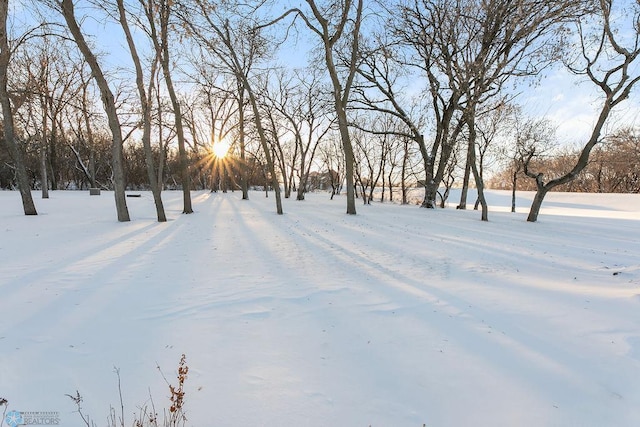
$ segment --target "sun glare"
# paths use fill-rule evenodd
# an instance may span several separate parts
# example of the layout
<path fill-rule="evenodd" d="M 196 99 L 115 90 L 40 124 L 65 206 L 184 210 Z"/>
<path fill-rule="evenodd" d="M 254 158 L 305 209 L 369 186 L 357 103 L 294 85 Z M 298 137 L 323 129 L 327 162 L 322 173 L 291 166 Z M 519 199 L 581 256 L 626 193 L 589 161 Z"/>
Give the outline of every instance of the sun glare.
<path fill-rule="evenodd" d="M 224 158 L 227 154 L 229 150 L 230 146 L 226 141 L 220 141 L 213 144 L 213 151 L 216 157 L 220 158 Z"/>

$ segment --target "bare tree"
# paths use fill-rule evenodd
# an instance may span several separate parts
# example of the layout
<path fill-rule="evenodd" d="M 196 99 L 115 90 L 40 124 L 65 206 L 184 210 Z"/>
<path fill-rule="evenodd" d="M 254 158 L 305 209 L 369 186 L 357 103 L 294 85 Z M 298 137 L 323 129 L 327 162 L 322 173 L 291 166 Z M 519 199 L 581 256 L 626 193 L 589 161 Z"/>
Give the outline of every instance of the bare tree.
<path fill-rule="evenodd" d="M 239 120 L 244 118 L 239 109 L 237 86 L 235 79 L 218 70 L 215 64 L 218 60 L 200 55 L 192 60 L 198 73 L 193 76 L 193 80 L 198 89 L 190 101 L 185 103 L 185 120 L 190 130 L 197 156 L 201 156 L 200 151 L 204 148 L 204 155 L 197 163 L 202 179 L 209 179 L 209 187 L 213 193 L 220 189 L 226 193 L 230 187 L 233 191 L 239 184 L 243 192 L 243 198 L 249 198 L 244 194 L 246 189 L 245 165 L 243 152 L 244 136 L 240 134 L 244 131 L 244 126 Z M 219 155 L 221 147 L 226 150 L 223 157 Z M 239 150 L 241 154 L 240 159 L 237 155 Z"/>
<path fill-rule="evenodd" d="M 264 101 L 260 103 L 265 119 L 267 123 L 265 129 L 268 134 L 269 144 L 273 154 L 273 161 L 278 166 L 282 179 L 284 193 L 286 198 L 290 197 L 292 189 L 295 185 L 293 181 L 297 159 L 299 157 L 298 146 L 293 140 L 290 134 L 290 130 L 286 123 L 282 114 L 278 108 L 277 103 L 274 99 L 277 95 L 272 96 L 267 94 L 268 90 L 267 86 L 269 78 L 263 80 L 262 97 Z M 280 77 L 278 83 L 282 83 Z M 285 90 L 281 86 L 280 91 Z"/>
<path fill-rule="evenodd" d="M 329 135 L 326 142 L 320 147 L 320 156 L 323 168 L 326 168 L 325 172 L 332 190 L 331 195 L 331 199 L 342 191 L 343 179 L 344 181 L 343 174 L 344 156 L 341 143 L 334 135 Z"/>
<path fill-rule="evenodd" d="M 8 147 L 14 162 L 16 170 L 17 181 L 22 200 L 23 208 L 25 215 L 37 215 L 37 213 L 30 189 L 29 181 L 27 175 L 22 148 L 18 143 L 16 137 L 14 123 L 13 108 L 8 90 L 8 75 L 9 67 L 12 55 L 12 50 L 9 43 L 9 36 L 7 27 L 8 13 L 8 0 L 0 0 L 0 104 L 2 108 L 4 140 Z"/>
<path fill-rule="evenodd" d="M 173 0 L 141 0 L 151 31 L 151 36 L 162 70 L 165 84 L 170 98 L 175 120 L 175 129 L 178 142 L 180 177 L 183 195 L 183 214 L 189 214 L 193 213 L 190 190 L 191 180 L 188 156 L 186 150 L 184 129 L 182 119 L 181 105 L 175 88 L 172 74 L 169 35 L 171 28 L 171 15 L 175 6 Z"/>
<path fill-rule="evenodd" d="M 386 152 L 385 158 L 386 162 L 383 166 L 382 189 L 380 201 L 385 202 L 385 182 L 389 193 L 389 201 L 393 202 L 394 198 L 394 187 L 396 187 L 398 183 L 398 173 L 397 169 L 402 163 L 404 158 L 406 157 L 403 137 L 393 134 L 389 134 L 387 138 L 384 139 L 384 149 Z"/>
<path fill-rule="evenodd" d="M 456 133 L 466 126 L 470 141 L 469 161 L 483 209 L 482 219 L 487 220 L 487 207 L 483 195 L 483 183 L 476 162 L 475 140 L 477 135 L 475 125 L 476 117 L 483 104 L 500 94 L 505 83 L 513 77 L 536 75 L 556 58 L 555 31 L 566 21 L 580 12 L 584 3 L 576 0 L 550 2 L 539 0 L 494 0 L 486 1 L 464 0 L 411 0 L 401 6 L 401 26 L 396 28 L 402 42 L 413 54 L 408 64 L 422 71 L 428 79 L 435 119 L 436 129 L 432 151 L 442 149 L 437 169 L 433 174 L 428 172 L 434 178 L 427 181 L 427 206 L 442 179 L 445 167 L 455 145 Z"/>
<path fill-rule="evenodd" d="M 423 130 L 426 119 L 426 108 L 422 105 L 419 98 L 404 95 L 409 91 L 408 84 L 413 80 L 405 64 L 406 60 L 402 58 L 402 53 L 397 41 L 390 39 L 385 27 L 385 31 L 362 44 L 361 60 L 358 65 L 357 72 L 361 79 L 354 87 L 354 109 L 380 113 L 391 116 L 405 125 L 387 129 L 398 137 L 407 139 L 414 142 L 418 147 L 422 158 L 424 171 L 427 175 L 425 182 L 433 182 L 433 167 L 438 145 L 431 151 L 426 145 Z M 428 195 L 430 187 L 425 186 L 426 192 L 422 207 L 434 207 L 435 196 L 430 199 Z M 363 128 L 361 123 L 356 122 L 351 125 L 375 135 L 378 131 Z"/>
<path fill-rule="evenodd" d="M 250 80 L 249 71 L 251 67 L 247 67 L 247 59 L 251 64 L 255 59 L 266 55 L 267 40 L 261 36 L 259 27 L 245 22 L 250 17 L 231 22 L 228 17 L 220 14 L 225 12 L 206 0 L 195 0 L 191 2 L 186 2 L 181 5 L 180 16 L 183 25 L 188 28 L 190 33 L 196 40 L 201 47 L 216 56 L 219 60 L 243 87 L 254 116 L 254 121 L 268 169 L 268 175 L 275 194 L 277 214 L 283 214 L 280 188 L 269 143 L 255 89 Z"/>
<path fill-rule="evenodd" d="M 69 110 L 74 110 L 83 86 L 78 84 L 80 66 L 64 42 L 60 41 L 54 45 L 50 37 L 39 37 L 28 44 L 20 59 L 20 68 L 31 85 L 24 102 L 25 115 L 17 111 L 18 122 L 22 122 L 23 133 L 38 141 L 40 158 L 40 181 L 43 198 L 48 198 L 49 180 L 50 178 L 52 191 L 58 189 L 60 184 L 62 163 L 64 156 L 66 135 L 63 120 L 64 114 L 74 114 Z"/>
<path fill-rule="evenodd" d="M 80 93 L 76 105 L 77 115 L 69 120 L 71 131 L 75 135 L 74 142 L 68 142 L 68 146 L 73 152 L 82 171 L 88 180 L 91 188 L 107 187 L 104 183 L 100 183 L 97 178 L 96 141 L 94 126 L 96 126 L 97 118 L 93 111 L 93 97 L 91 94 L 91 83 L 92 79 L 89 72 L 85 69 L 85 64 L 78 64 L 77 69 L 77 75 L 80 82 Z M 80 150 L 88 151 L 88 158 L 81 156 Z"/>
<path fill-rule="evenodd" d="M 391 23 L 404 52 L 398 59 L 407 66 L 414 68 L 427 77 L 427 90 L 433 115 L 434 130 L 431 146 L 428 151 L 424 141 L 416 140 L 421 148 L 425 172 L 425 193 L 422 207 L 435 208 L 438 188 L 444 177 L 449 160 L 454 150 L 457 138 L 463 127 L 458 112 L 464 94 L 455 83 L 452 66 L 453 58 L 458 52 L 456 31 L 460 14 L 450 8 L 450 4 L 446 1 L 413 0 L 401 3 L 398 12 L 400 18 Z"/>
<path fill-rule="evenodd" d="M 311 10 L 308 14 L 297 8 L 291 9 L 275 21 L 277 21 L 292 13 L 302 18 L 307 27 L 320 39 L 325 63 L 333 89 L 333 102 L 336 114 L 345 160 L 345 175 L 347 194 L 347 214 L 356 214 L 354 172 L 354 151 L 349 130 L 349 124 L 347 111 L 360 53 L 360 47 L 359 43 L 363 13 L 363 0 L 344 0 L 337 2 L 327 2 L 322 4 L 314 0 L 304 0 Z M 346 69 L 343 76 L 340 71 L 340 62 L 347 64 Z M 339 56 L 349 59 L 339 61 Z"/>
<path fill-rule="evenodd" d="M 241 80 L 238 80 L 234 74 L 228 72 L 223 64 L 221 65 L 216 55 L 205 50 L 199 50 L 197 58 L 193 61 L 198 72 L 197 76 L 194 80 L 196 84 L 201 87 L 202 96 L 206 98 L 205 103 L 208 114 L 207 120 L 210 127 L 211 141 L 215 143 L 231 137 L 230 151 L 240 155 L 233 162 L 236 170 L 237 180 L 241 190 L 243 200 L 249 200 L 248 184 L 249 164 L 247 154 L 247 134 L 250 117 L 247 113 L 248 106 L 246 91 Z M 250 56 L 241 56 L 245 73 L 249 72 L 253 65 L 254 58 Z"/>
<path fill-rule="evenodd" d="M 545 196 L 551 189 L 574 180 L 588 164 L 591 152 L 598 142 L 602 140 L 601 136 L 605 125 L 613 109 L 628 98 L 633 88 L 640 79 L 637 61 L 640 51 L 640 3 L 631 4 L 624 14 L 613 13 L 613 0 L 599 0 L 597 10 L 594 15 L 587 17 L 597 19 L 596 25 L 586 25 L 587 19 L 578 19 L 576 26 L 580 41 L 580 53 L 578 58 L 567 63 L 570 70 L 576 74 L 585 76 L 603 93 L 604 97 L 598 116 L 590 136 L 584 145 L 573 167 L 561 176 L 545 181 L 544 173 L 534 171 L 525 164 L 525 174 L 535 180 L 537 189 L 527 220 L 531 222 L 536 222 Z M 627 25 L 632 34 L 620 30 L 612 24 L 612 16 L 617 16 L 618 25 Z M 588 28 L 596 28 L 595 33 L 589 33 Z"/>
<path fill-rule="evenodd" d="M 370 204 L 375 187 L 381 174 L 381 170 L 378 166 L 381 153 L 379 146 L 360 129 L 352 133 L 352 139 L 355 145 L 354 156 L 355 163 L 354 168 L 356 183 L 360 188 L 360 195 L 364 205 Z M 382 135 L 377 138 L 385 138 Z"/>
<path fill-rule="evenodd" d="M 497 145 L 497 140 L 506 132 L 510 129 L 510 119 L 514 116 L 513 107 L 502 100 L 494 104 L 487 104 L 483 111 L 479 113 L 476 125 L 477 140 L 475 141 L 478 154 L 478 172 L 483 181 L 487 158 L 491 148 Z M 466 209 L 467 194 L 471 169 L 470 159 L 472 147 L 469 140 L 467 143 L 467 159 L 466 163 L 460 202 L 456 209 Z M 480 200 L 477 197 L 474 209 L 478 208 Z"/>
<path fill-rule="evenodd" d="M 330 101 L 323 96 L 325 91 L 317 68 L 295 70 L 292 74 L 286 73 L 279 73 L 277 80 L 277 87 L 271 96 L 271 100 L 278 115 L 282 117 L 286 129 L 289 135 L 293 137 L 294 149 L 290 160 L 294 163 L 290 165 L 289 187 L 291 189 L 294 171 L 298 176 L 297 200 L 304 200 L 307 189 L 307 182 L 316 153 L 317 149 L 330 130 L 334 122 L 329 116 Z"/>
<path fill-rule="evenodd" d="M 129 25 L 127 13 L 123 0 L 117 0 L 118 15 L 118 19 L 123 30 L 135 69 L 136 83 L 141 109 L 141 119 L 143 130 L 142 139 L 145 155 L 145 160 L 149 182 L 153 197 L 156 209 L 157 218 L 159 222 L 166 222 L 167 220 L 162 200 L 161 193 L 162 188 L 159 185 L 151 142 L 152 118 L 152 104 L 150 95 L 154 89 L 154 82 L 160 56 L 157 50 L 151 62 L 149 78 L 146 86 L 141 60 Z M 140 4 L 144 8 L 146 16 L 151 16 L 154 5 L 153 0 L 140 0 Z M 151 19 L 148 32 L 152 40 L 157 40 L 155 24 Z M 190 197 L 188 199 L 190 203 Z"/>
<path fill-rule="evenodd" d="M 408 181 L 408 177 L 413 174 L 409 173 L 413 168 L 413 158 L 415 157 L 415 153 L 411 149 L 410 145 L 411 139 L 407 137 L 402 138 L 402 151 L 403 153 L 401 167 L 401 174 L 400 178 L 401 192 L 402 197 L 401 202 L 403 204 L 408 204 L 408 194 L 409 190 Z"/>
<path fill-rule="evenodd" d="M 515 213 L 516 205 L 516 191 L 518 187 L 518 179 L 521 175 L 527 177 L 524 174 L 526 169 L 531 169 L 532 165 L 544 159 L 552 151 L 555 146 L 555 129 L 549 120 L 543 119 L 528 119 L 522 120 L 517 116 L 514 121 L 513 137 L 516 143 L 511 147 L 509 158 L 512 196 L 511 211 Z"/>
<path fill-rule="evenodd" d="M 353 133 L 356 144 L 356 175 L 361 185 L 363 201 L 367 205 L 372 201 L 375 189 L 379 187 L 380 181 L 382 189 L 381 201 L 384 201 L 386 174 L 386 170 L 390 163 L 394 146 L 399 139 L 398 134 L 398 120 L 393 116 L 382 114 L 363 116 L 354 121 L 354 126 L 358 127 L 358 131 Z M 391 171 L 389 177 L 389 190 L 392 191 L 391 181 L 393 176 Z"/>
<path fill-rule="evenodd" d="M 594 158 L 588 168 L 593 170 L 592 174 L 594 182 L 589 186 L 589 191 L 604 192 L 640 193 L 640 171 L 637 166 L 640 165 L 640 129 L 635 128 L 624 128 L 607 138 L 606 143 L 599 146 L 594 153 Z"/>
<path fill-rule="evenodd" d="M 112 162 L 114 191 L 118 221 L 125 222 L 130 220 L 128 209 L 126 204 L 123 159 L 123 141 L 122 128 L 118 114 L 115 99 L 100 65 L 84 36 L 76 18 L 73 0 L 53 0 L 53 4 L 62 15 L 73 38 L 84 58 L 89 65 L 94 79 L 100 91 L 101 97 L 112 135 Z"/>
<path fill-rule="evenodd" d="M 236 99 L 238 107 L 238 122 L 239 126 L 238 133 L 240 152 L 240 184 L 242 192 L 242 199 L 247 201 L 249 197 L 247 177 L 247 169 L 245 129 L 246 128 L 245 111 L 246 106 L 245 93 L 246 91 L 244 86 L 240 80 L 236 79 L 237 95 Z"/>

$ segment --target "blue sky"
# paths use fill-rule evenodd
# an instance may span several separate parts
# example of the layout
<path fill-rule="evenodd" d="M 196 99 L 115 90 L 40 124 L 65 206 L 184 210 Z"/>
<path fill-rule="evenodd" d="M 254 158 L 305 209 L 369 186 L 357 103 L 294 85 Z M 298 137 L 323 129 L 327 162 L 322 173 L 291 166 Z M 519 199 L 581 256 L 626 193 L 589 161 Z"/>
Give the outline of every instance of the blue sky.
<path fill-rule="evenodd" d="M 521 85 L 520 89 L 525 88 L 515 102 L 523 107 L 527 115 L 534 117 L 547 117 L 557 125 L 557 134 L 559 141 L 569 144 L 579 144 L 589 136 L 594 122 L 601 107 L 603 98 L 602 92 L 597 90 L 594 85 L 583 77 L 573 75 L 560 65 L 547 72 L 538 84 L 530 86 Z M 99 51 L 105 52 L 101 59 L 106 69 L 124 68 L 132 71 L 129 55 L 121 29 L 116 23 L 106 23 L 95 15 L 85 16 L 88 10 L 78 7 L 77 11 L 78 19 L 83 19 L 83 30 L 90 35 L 89 39 L 94 41 Z M 309 56 L 308 51 L 310 44 L 315 42 L 316 38 L 311 35 L 301 26 L 296 43 L 286 42 L 279 56 L 281 62 L 302 67 Z M 640 97 L 637 92 L 640 88 L 632 93 L 631 97 L 620 105 L 614 112 L 609 122 L 609 129 L 624 126 L 640 126 Z M 30 14 L 29 8 L 21 9 L 19 3 L 13 2 L 14 12 L 18 17 L 22 13 Z M 292 37 L 296 37 L 296 33 L 291 33 Z"/>

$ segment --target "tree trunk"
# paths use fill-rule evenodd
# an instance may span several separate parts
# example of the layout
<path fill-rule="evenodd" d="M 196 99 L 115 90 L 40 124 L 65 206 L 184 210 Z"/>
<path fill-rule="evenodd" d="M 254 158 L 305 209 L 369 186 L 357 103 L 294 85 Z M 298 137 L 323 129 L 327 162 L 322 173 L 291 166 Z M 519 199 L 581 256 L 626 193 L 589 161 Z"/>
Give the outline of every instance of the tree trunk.
<path fill-rule="evenodd" d="M 475 121 L 475 108 L 468 112 L 466 119 L 469 135 L 469 144 L 471 145 L 469 162 L 475 181 L 478 194 L 478 198 L 482 207 L 481 220 L 484 221 L 488 221 L 488 208 L 484 193 L 484 185 L 482 176 L 478 169 L 475 149 L 476 134 Z"/>
<path fill-rule="evenodd" d="M 511 208 L 511 212 L 514 213 L 516 212 L 516 196 L 517 176 L 518 172 L 517 170 L 513 172 L 512 181 L 512 187 Z"/>
<path fill-rule="evenodd" d="M 15 130 L 13 118 L 13 111 L 8 92 L 8 69 L 11 56 L 8 40 L 7 24 L 8 6 L 8 0 L 0 0 L 0 104 L 2 109 L 4 138 L 15 164 L 18 188 L 20 192 L 25 215 L 37 215 L 31 192 L 23 155 L 22 149 L 15 140 Z"/>
<path fill-rule="evenodd" d="M 422 208 L 423 207 L 431 209 L 435 209 L 437 205 L 436 198 L 437 200 L 437 193 L 438 185 L 432 177 L 425 185 L 425 198 L 422 204 Z"/>
<path fill-rule="evenodd" d="M 278 161 L 278 166 L 281 172 L 281 175 L 283 179 L 282 186 L 283 184 L 284 196 L 286 199 L 290 198 L 291 192 L 291 188 L 286 169 L 286 164 L 282 147 L 280 141 L 276 140 L 271 142 L 272 150 L 272 156 L 274 163 L 274 171 L 276 158 Z M 274 129 L 274 139 L 277 139 L 277 132 L 275 132 L 275 128 L 271 128 Z M 274 120 L 271 117 L 270 120 Z M 276 152 L 279 154 L 276 156 Z"/>
<path fill-rule="evenodd" d="M 238 103 L 239 125 L 240 160 L 240 184 L 242 192 L 242 200 L 249 200 L 247 172 L 246 156 L 245 135 L 244 105 L 244 87 L 240 81 L 238 83 Z"/>
<path fill-rule="evenodd" d="M 47 145 L 44 139 L 40 143 L 40 157 L 41 179 L 41 194 L 43 199 L 49 199 L 48 184 L 47 162 L 46 149 Z"/>
<path fill-rule="evenodd" d="M 543 173 L 535 175 L 527 170 L 528 166 L 525 162 L 525 174 L 536 179 L 537 191 L 527 219 L 528 222 L 536 222 L 540 208 L 544 198 L 549 191 L 556 187 L 570 182 L 575 179 L 578 175 L 589 163 L 589 157 L 592 150 L 598 142 L 603 128 L 613 107 L 618 103 L 627 98 L 635 82 L 640 81 L 640 76 L 628 83 L 623 92 L 616 99 L 613 92 L 609 91 L 601 109 L 598 119 L 595 124 L 590 137 L 588 141 L 583 148 L 577 161 L 572 170 L 561 176 L 550 181 L 545 184 L 543 181 Z M 618 86 L 617 90 L 621 90 L 622 86 Z"/>
<path fill-rule="evenodd" d="M 425 164 L 429 167 L 427 175 L 428 180 L 427 189 L 425 193 L 425 200 L 421 206 L 435 209 L 437 205 L 437 195 L 440 184 L 443 181 L 445 170 L 455 146 L 455 142 L 459 134 L 463 128 L 464 122 L 462 119 L 458 121 L 456 127 L 451 135 L 449 135 L 449 126 L 453 117 L 454 108 L 447 108 L 443 117 L 442 125 L 439 122 L 438 126 L 442 126 L 443 130 L 440 133 L 441 142 L 439 144 L 442 148 L 437 170 L 434 175 L 434 153 L 427 159 L 425 159 Z M 459 99 L 459 96 L 454 99 Z"/>
<path fill-rule="evenodd" d="M 407 196 L 406 180 L 407 170 L 409 155 L 409 143 L 408 139 L 404 141 L 404 150 L 402 163 L 401 174 L 401 182 L 402 204 L 405 205 L 408 203 Z"/>
<path fill-rule="evenodd" d="M 296 200 L 299 201 L 304 201 L 305 199 L 305 195 L 307 188 L 307 184 L 309 175 L 309 171 L 304 169 L 305 168 L 304 161 L 303 159 L 301 162 L 301 167 L 303 172 L 300 176 L 300 180 L 297 191 L 297 195 Z"/>
<path fill-rule="evenodd" d="M 88 89 L 89 81 L 85 81 L 83 77 L 82 82 L 82 112 L 86 133 L 86 143 L 90 152 L 89 156 L 89 168 L 88 166 L 90 184 L 91 188 L 97 188 L 96 175 L 95 149 L 92 129 L 91 116 L 89 112 L 89 108 Z"/>
<path fill-rule="evenodd" d="M 435 189 L 429 187 L 429 183 L 433 182 L 434 168 L 434 164 L 433 159 L 429 153 L 424 142 L 424 135 L 420 134 L 415 138 L 422 156 L 425 173 L 425 186 L 424 184 L 425 193 L 421 207 L 428 208 L 435 208 L 435 193 L 437 190 L 437 185 Z M 408 142 L 405 146 L 405 154 L 408 150 Z M 405 162 L 409 159 L 405 158 Z"/>
<path fill-rule="evenodd" d="M 228 170 L 226 167 L 223 169 L 222 180 L 222 193 L 227 193 L 228 191 L 228 183 L 229 179 Z"/>
<path fill-rule="evenodd" d="M 130 221 L 129 213 L 126 204 L 124 171 L 123 164 L 123 142 L 120 124 L 116 109 L 114 97 L 111 91 L 95 56 L 90 49 L 79 27 L 75 17 L 74 5 L 72 0 L 63 0 L 60 2 L 61 10 L 71 34 L 83 56 L 91 68 L 93 76 L 100 91 L 101 97 L 112 135 L 112 158 L 114 193 L 118 221 L 123 222 Z"/>
<path fill-rule="evenodd" d="M 537 191 L 533 200 L 527 220 L 529 222 L 536 222 L 543 201 L 548 191 L 544 186 L 538 186 Z"/>
<path fill-rule="evenodd" d="M 142 140 L 145 157 L 145 162 L 149 181 L 154 201 L 158 222 L 166 222 L 167 220 L 161 196 L 161 189 L 158 184 L 158 182 L 151 144 L 151 125 L 152 117 L 151 110 L 152 106 L 149 97 L 153 87 L 153 83 L 157 68 L 158 54 L 154 57 L 149 78 L 149 90 L 147 91 L 144 84 L 144 76 L 141 63 L 126 17 L 125 9 L 123 0 L 117 0 L 120 22 L 126 37 L 130 52 L 136 71 L 136 84 L 141 104 L 143 128 Z"/>
<path fill-rule="evenodd" d="M 469 141 L 467 149 L 467 155 L 466 159 L 465 170 L 463 180 L 463 184 L 461 192 L 461 196 L 459 204 L 456 209 L 466 210 L 466 205 L 468 192 L 471 169 L 470 159 L 471 157 L 471 151 L 473 147 Z"/>
<path fill-rule="evenodd" d="M 306 166 L 306 150 L 301 149 L 300 158 L 300 179 L 297 191 L 297 195 L 296 200 L 301 201 L 305 200 L 305 196 L 309 174 L 309 170 Z"/>
<path fill-rule="evenodd" d="M 172 5 L 168 0 L 163 0 L 160 13 L 161 25 L 160 35 L 161 41 L 160 45 L 161 49 L 161 64 L 166 85 L 173 109 L 175 120 L 176 134 L 178 141 L 180 176 L 183 194 L 183 214 L 189 214 L 193 213 L 190 190 L 191 186 L 188 159 L 185 146 L 185 142 L 184 129 L 182 119 L 181 107 L 174 87 L 170 67 L 170 59 L 168 39 L 169 27 L 169 17 Z"/>
<path fill-rule="evenodd" d="M 394 167 L 393 169 L 393 166 L 391 170 L 389 173 L 387 180 L 389 192 L 389 201 L 392 202 L 393 202 L 393 189 L 392 176 Z"/>
<path fill-rule="evenodd" d="M 278 215 L 282 215 L 283 211 L 280 187 L 277 177 L 273 160 L 264 128 L 262 124 L 261 112 L 258 105 L 255 95 L 246 77 L 242 74 L 240 78 L 243 83 L 249 97 L 249 101 L 251 105 L 254 115 L 254 119 L 265 157 L 271 178 L 271 185 L 273 186 L 276 202 L 276 210 Z M 265 186 L 265 192 L 267 198 L 268 196 L 268 183 Z M 265 177 L 267 176 L 267 172 L 265 170 Z"/>
<path fill-rule="evenodd" d="M 384 203 L 385 199 L 386 185 L 386 178 L 384 169 L 383 168 L 382 177 L 382 183 L 381 185 L 382 189 L 380 202 L 383 203 Z"/>
<path fill-rule="evenodd" d="M 89 166 L 90 182 L 91 188 L 95 188 L 97 187 L 96 178 L 96 168 L 95 155 L 95 151 L 93 147 L 91 147 L 90 150 Z"/>
<path fill-rule="evenodd" d="M 363 0 L 358 0 L 352 36 L 350 56 L 349 73 L 343 85 L 334 62 L 333 48 L 338 40 L 335 36 L 340 36 L 340 34 L 331 35 L 328 21 L 320 16 L 313 1 L 306 0 L 312 7 L 322 27 L 322 38 L 325 55 L 325 61 L 333 86 L 334 105 L 338 121 L 338 125 L 345 158 L 345 177 L 347 189 L 347 214 L 356 215 L 354 171 L 355 157 L 350 135 L 346 109 L 348 104 L 351 87 L 356 70 L 356 65 L 359 49 L 359 32 L 361 23 L 363 4 Z M 351 0 L 342 5 L 345 9 L 341 26 L 345 24 Z"/>
<path fill-rule="evenodd" d="M 306 181 L 303 182 L 303 180 L 301 177 L 301 181 L 299 186 L 298 187 L 296 200 L 299 201 L 304 201 L 305 199 L 305 193 Z"/>
<path fill-rule="evenodd" d="M 40 103 L 42 107 L 42 114 L 41 118 L 42 122 L 41 136 L 38 131 L 36 134 L 39 138 L 40 162 L 41 180 L 40 178 L 41 186 L 41 195 L 43 199 L 49 199 L 48 184 L 48 175 L 47 152 L 48 146 L 47 142 L 48 128 L 48 116 L 47 112 L 49 104 L 44 89 L 40 95 Z M 47 85 L 44 67 L 40 77 L 42 82 L 42 87 Z"/>
<path fill-rule="evenodd" d="M 352 215 L 356 214 L 354 170 L 355 158 L 352 144 L 349 133 L 348 123 L 345 106 L 341 100 L 340 95 L 342 92 L 342 88 L 334 90 L 335 97 L 334 101 L 338 119 L 339 127 L 345 158 L 345 175 L 347 191 L 347 209 L 346 213 Z M 334 67 L 333 72 L 335 75 L 335 82 L 339 81 Z"/>

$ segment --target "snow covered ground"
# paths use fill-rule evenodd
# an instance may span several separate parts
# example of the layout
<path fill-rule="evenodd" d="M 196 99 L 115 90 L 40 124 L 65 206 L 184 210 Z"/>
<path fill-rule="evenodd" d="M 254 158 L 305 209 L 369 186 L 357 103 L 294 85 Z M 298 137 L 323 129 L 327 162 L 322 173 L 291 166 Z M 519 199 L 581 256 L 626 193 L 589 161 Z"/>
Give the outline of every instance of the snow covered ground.
<path fill-rule="evenodd" d="M 181 192 L 164 192 L 169 223 L 156 223 L 150 194 L 127 199 L 133 222 L 117 224 L 112 194 L 55 191 L 49 200 L 36 199 L 39 217 L 23 217 L 17 192 L 0 192 L 0 395 L 8 400 L 8 411 L 58 411 L 61 426 L 82 426 L 69 395 L 78 390 L 84 399 L 82 409 L 103 427 L 111 405 L 119 405 L 115 366 L 120 370 L 125 413 L 129 418 L 152 394 L 157 407 L 165 407 L 169 389 L 157 368 L 172 382 L 181 353 L 187 356 L 186 411 L 190 426 L 640 426 L 640 195 L 549 194 L 537 224 L 524 221 L 532 193 L 520 193 L 518 214 L 509 213 L 510 197 L 507 192 L 489 192 L 490 222 L 481 223 L 478 212 L 384 204 L 358 205 L 358 216 L 347 216 L 344 197 L 329 202 L 328 194 L 311 194 L 305 202 L 285 200 L 285 216 L 276 216 L 273 198 L 252 192 L 250 201 L 241 201 L 238 194 L 193 193 L 195 215 L 181 215 Z"/>

